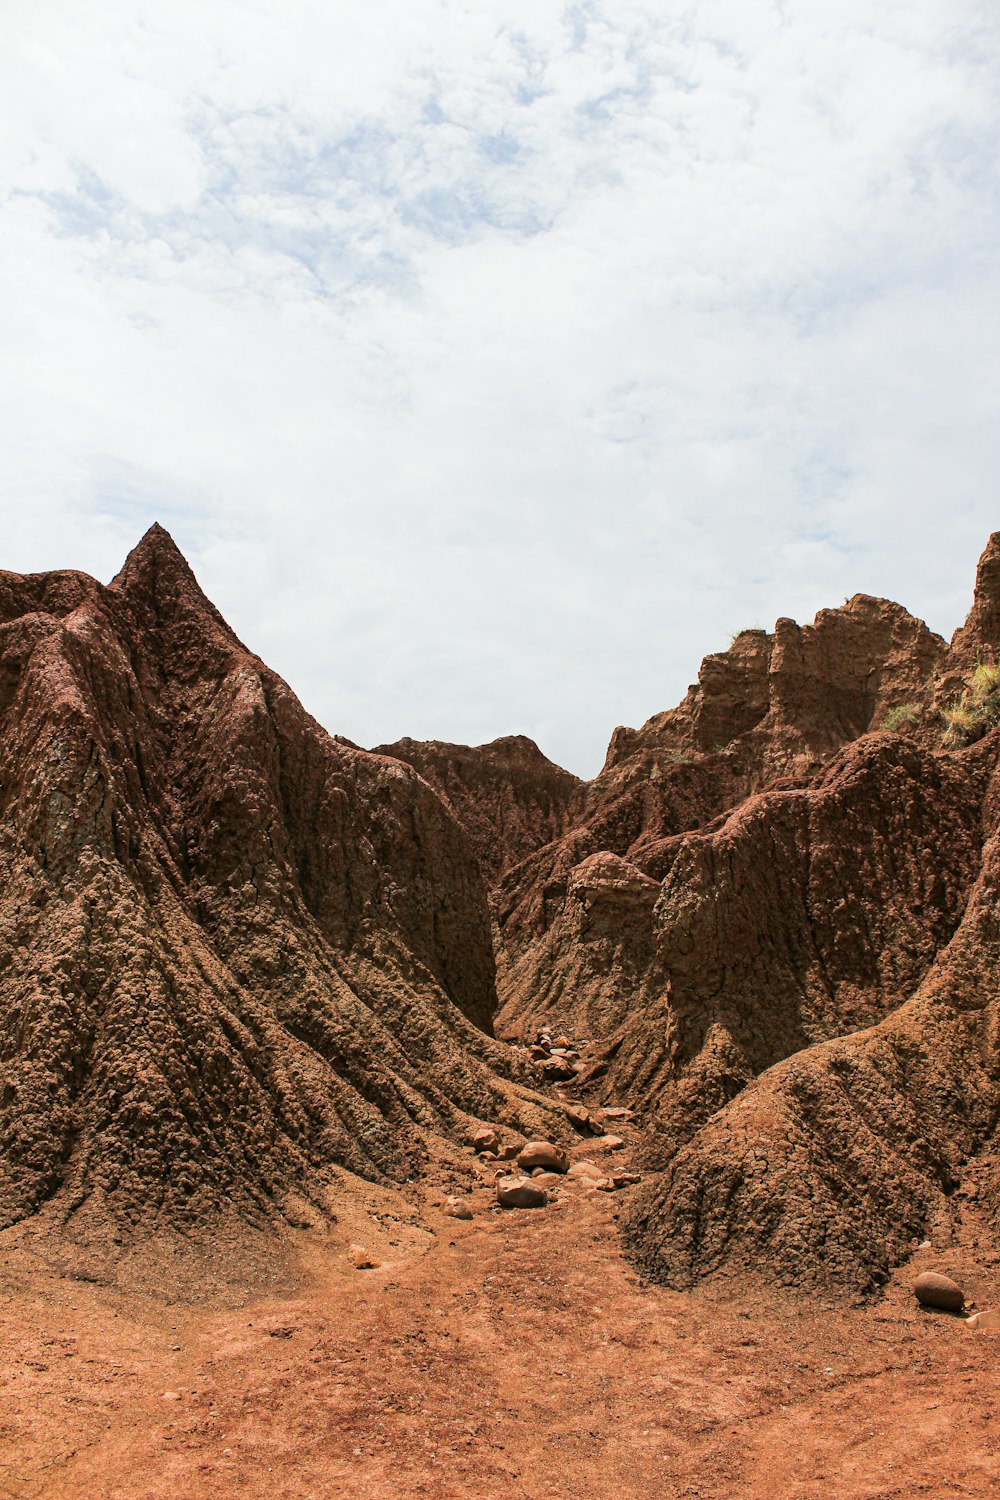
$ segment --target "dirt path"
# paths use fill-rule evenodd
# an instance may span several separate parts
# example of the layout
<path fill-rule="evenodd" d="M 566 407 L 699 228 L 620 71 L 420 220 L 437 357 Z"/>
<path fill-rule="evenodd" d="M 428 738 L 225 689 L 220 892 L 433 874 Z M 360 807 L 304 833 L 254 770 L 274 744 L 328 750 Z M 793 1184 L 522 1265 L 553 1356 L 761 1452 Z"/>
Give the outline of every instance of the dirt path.
<path fill-rule="evenodd" d="M 723 1303 L 642 1286 L 620 1254 L 614 1220 L 620 1197 L 570 1188 L 546 1211 L 491 1212 L 484 1177 L 473 1222 L 459 1222 L 428 1206 L 429 1234 L 374 1191 L 337 1240 L 302 1251 L 300 1287 L 288 1295 L 207 1307 L 96 1286 L 54 1272 L 15 1247 L 0 1269 L 0 1496 L 14 1500 L 155 1500 L 223 1497 L 484 1500 L 510 1496 L 613 1500 L 617 1497 L 854 1497 L 994 1495 L 1000 1492 L 1000 1441 L 996 1421 L 1000 1338 L 916 1309 L 902 1283 L 874 1310 L 859 1312 Z M 366 1221 L 383 1266 L 358 1272 L 347 1263 L 344 1240 Z M 976 1291 L 998 1290 L 987 1267 Z"/>

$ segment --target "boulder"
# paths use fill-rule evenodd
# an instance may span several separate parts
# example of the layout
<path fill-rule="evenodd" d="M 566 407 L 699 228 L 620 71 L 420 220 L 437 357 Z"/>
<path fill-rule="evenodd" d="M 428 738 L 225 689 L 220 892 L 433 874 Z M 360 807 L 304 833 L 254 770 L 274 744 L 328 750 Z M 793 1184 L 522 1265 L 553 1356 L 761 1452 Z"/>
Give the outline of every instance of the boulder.
<path fill-rule="evenodd" d="M 624 1138 L 612 1134 L 608 1134 L 600 1137 L 592 1143 L 594 1149 L 598 1149 L 608 1151 L 615 1151 L 623 1148 L 625 1144 Z"/>
<path fill-rule="evenodd" d="M 575 1076 L 577 1066 L 560 1057 L 550 1057 L 542 1064 L 540 1069 L 544 1077 L 550 1081 L 565 1081 Z"/>
<path fill-rule="evenodd" d="M 517 1157 L 518 1164 L 522 1171 L 529 1172 L 537 1168 L 559 1173 L 565 1173 L 569 1170 L 570 1160 L 567 1151 L 546 1141 L 533 1141 L 527 1143 L 519 1153 Z"/>
<path fill-rule="evenodd" d="M 922 1306 L 949 1311 L 960 1311 L 964 1304 L 964 1293 L 960 1286 L 944 1274 L 936 1272 L 925 1272 L 918 1277 L 913 1287 L 914 1295 Z"/>
<path fill-rule="evenodd" d="M 605 1175 L 602 1169 L 594 1162 L 584 1159 L 573 1162 L 569 1168 L 568 1174 L 569 1180 L 584 1181 L 600 1179 Z"/>
<path fill-rule="evenodd" d="M 504 1208 L 534 1208 L 545 1207 L 548 1201 L 546 1191 L 524 1176 L 498 1180 L 496 1188 L 497 1199 L 500 1206 Z"/>

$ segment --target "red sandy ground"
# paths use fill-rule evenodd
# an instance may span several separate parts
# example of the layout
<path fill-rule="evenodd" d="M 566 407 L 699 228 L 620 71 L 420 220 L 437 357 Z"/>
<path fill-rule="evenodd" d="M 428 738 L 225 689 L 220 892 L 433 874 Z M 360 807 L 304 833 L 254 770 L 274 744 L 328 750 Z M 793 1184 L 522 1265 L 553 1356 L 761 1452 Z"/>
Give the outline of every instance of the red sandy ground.
<path fill-rule="evenodd" d="M 546 1211 L 493 1212 L 484 1171 L 472 1223 L 451 1220 L 430 1202 L 370 1190 L 326 1243 L 302 1237 L 293 1278 L 277 1269 L 279 1292 L 206 1297 L 205 1286 L 165 1276 L 159 1292 L 88 1283 L 86 1267 L 44 1257 L 27 1239 L 6 1244 L 0 1269 L 0 1496 L 14 1500 L 153 1500 L 224 1497 L 483 1500 L 512 1496 L 618 1500 L 622 1497 L 904 1497 L 1000 1494 L 1000 1436 L 996 1416 L 1000 1336 L 917 1308 L 908 1290 L 912 1266 L 875 1308 L 860 1311 L 764 1302 L 745 1287 L 741 1299 L 723 1301 L 642 1285 L 620 1253 L 615 1222 L 619 1196 L 570 1188 Z M 1000 1305 L 1000 1273 L 981 1241 L 916 1255 L 914 1265 L 966 1272 L 966 1289 L 982 1307 Z M 380 1268 L 355 1271 L 345 1249 L 363 1235 Z"/>

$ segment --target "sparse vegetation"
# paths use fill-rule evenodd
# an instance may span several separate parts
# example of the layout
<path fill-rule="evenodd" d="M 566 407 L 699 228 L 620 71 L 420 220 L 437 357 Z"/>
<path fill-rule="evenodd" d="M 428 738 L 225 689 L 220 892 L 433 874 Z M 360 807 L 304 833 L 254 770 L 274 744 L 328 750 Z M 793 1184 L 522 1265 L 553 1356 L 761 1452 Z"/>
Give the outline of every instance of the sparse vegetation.
<path fill-rule="evenodd" d="M 664 762 L 674 765 L 686 765 L 693 764 L 696 757 L 692 754 L 679 749 L 672 749 L 662 751 L 662 758 Z"/>
<path fill-rule="evenodd" d="M 884 726 L 886 730 L 898 733 L 903 732 L 909 727 L 919 722 L 920 716 L 919 706 L 913 702 L 907 702 L 894 706 L 886 715 Z"/>
<path fill-rule="evenodd" d="M 962 694 L 942 710 L 946 726 L 944 744 L 955 746 L 966 744 L 1000 721 L 1000 664 L 978 661 L 965 680 L 966 685 Z"/>

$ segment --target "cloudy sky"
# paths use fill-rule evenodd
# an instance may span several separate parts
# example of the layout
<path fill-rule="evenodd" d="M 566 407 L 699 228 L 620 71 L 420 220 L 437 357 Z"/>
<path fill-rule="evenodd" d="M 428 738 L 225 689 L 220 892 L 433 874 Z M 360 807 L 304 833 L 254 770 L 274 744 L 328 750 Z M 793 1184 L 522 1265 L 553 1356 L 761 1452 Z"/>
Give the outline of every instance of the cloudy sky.
<path fill-rule="evenodd" d="M 579 774 L 594 774 L 616 723 L 637 723 L 680 698 L 701 658 L 742 626 L 811 615 L 857 591 L 893 595 L 947 634 L 967 610 L 977 553 L 1000 521 L 998 107 L 1000 12 L 990 0 L 613 0 L 501 0 L 479 5 L 426 0 L 7 0 L 0 63 L 1 565 L 19 571 L 77 565 L 106 580 L 153 519 L 167 526 L 240 636 L 285 676 L 325 725 L 366 745 L 407 734 L 472 742 L 521 731 Z"/>

